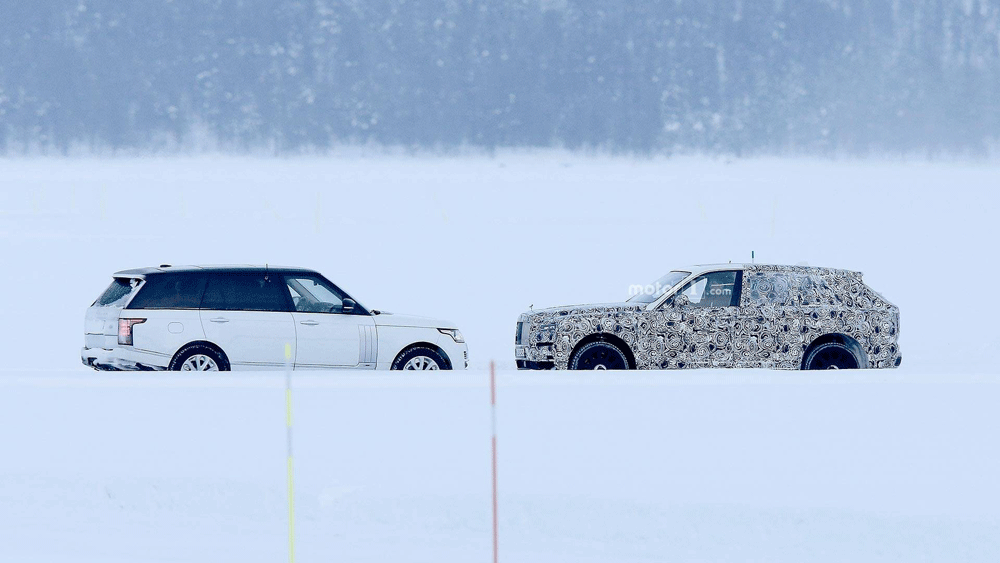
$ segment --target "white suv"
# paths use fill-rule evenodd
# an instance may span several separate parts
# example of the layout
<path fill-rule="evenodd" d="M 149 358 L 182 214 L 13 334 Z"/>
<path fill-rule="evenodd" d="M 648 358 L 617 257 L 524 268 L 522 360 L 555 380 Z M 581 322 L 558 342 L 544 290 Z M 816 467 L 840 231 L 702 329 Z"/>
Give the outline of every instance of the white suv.
<path fill-rule="evenodd" d="M 461 333 L 453 323 L 420 317 L 397 315 L 367 309 L 320 274 L 308 269 L 259 266 L 200 266 L 177 267 L 166 265 L 116 272 L 112 283 L 87 311 L 85 321 L 85 344 L 81 353 L 83 364 L 99 369 L 211 371 L 237 369 L 313 369 L 336 368 L 428 370 L 467 368 L 469 351 Z"/>

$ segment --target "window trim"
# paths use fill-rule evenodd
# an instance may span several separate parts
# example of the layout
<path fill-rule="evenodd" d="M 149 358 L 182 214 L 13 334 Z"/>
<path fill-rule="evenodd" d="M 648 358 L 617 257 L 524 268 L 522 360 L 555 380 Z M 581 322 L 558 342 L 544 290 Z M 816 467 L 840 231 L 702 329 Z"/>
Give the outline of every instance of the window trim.
<path fill-rule="evenodd" d="M 741 269 L 737 270 L 737 274 L 736 279 L 734 283 L 734 297 L 732 301 L 730 306 L 735 307 L 740 307 L 742 300 L 742 284 L 744 271 Z"/>

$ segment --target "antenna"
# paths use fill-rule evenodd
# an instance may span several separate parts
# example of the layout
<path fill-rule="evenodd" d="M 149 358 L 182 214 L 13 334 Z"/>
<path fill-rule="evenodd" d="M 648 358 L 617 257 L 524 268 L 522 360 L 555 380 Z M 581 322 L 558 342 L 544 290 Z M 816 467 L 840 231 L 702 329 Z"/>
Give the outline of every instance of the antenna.
<path fill-rule="evenodd" d="M 755 252 L 752 250 L 751 254 L 752 258 L 752 264 L 755 263 Z"/>

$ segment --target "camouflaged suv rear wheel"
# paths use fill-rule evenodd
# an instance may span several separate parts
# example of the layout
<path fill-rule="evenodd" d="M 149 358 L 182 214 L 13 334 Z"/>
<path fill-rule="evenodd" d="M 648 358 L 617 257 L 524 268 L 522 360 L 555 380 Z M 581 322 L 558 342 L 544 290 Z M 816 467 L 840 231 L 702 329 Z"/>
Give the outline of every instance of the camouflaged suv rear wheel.
<path fill-rule="evenodd" d="M 623 351 L 613 344 L 602 341 L 595 341 L 584 345 L 574 353 L 569 365 L 569 369 L 576 370 L 625 370 L 629 369 L 628 361 Z"/>
<path fill-rule="evenodd" d="M 804 363 L 805 369 L 810 370 L 833 369 L 859 369 L 859 364 L 858 359 L 849 347 L 838 342 L 827 342 L 813 348 L 809 353 Z"/>

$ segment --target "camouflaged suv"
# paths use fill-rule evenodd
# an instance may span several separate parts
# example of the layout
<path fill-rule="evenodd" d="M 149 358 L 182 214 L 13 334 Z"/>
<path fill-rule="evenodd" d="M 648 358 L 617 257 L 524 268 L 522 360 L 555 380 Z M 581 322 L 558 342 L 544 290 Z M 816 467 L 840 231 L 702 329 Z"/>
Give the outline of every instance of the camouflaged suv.
<path fill-rule="evenodd" d="M 740 367 L 786 369 L 844 369 L 897 367 L 901 363 L 898 308 L 862 282 L 861 272 L 815 267 L 750 264 L 701 265 L 670 272 L 655 283 L 631 290 L 632 298 L 622 303 L 552 308 L 524 313 L 518 318 L 515 343 L 515 358 L 519 369 L 667 369 L 713 367 Z"/>

